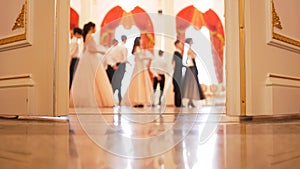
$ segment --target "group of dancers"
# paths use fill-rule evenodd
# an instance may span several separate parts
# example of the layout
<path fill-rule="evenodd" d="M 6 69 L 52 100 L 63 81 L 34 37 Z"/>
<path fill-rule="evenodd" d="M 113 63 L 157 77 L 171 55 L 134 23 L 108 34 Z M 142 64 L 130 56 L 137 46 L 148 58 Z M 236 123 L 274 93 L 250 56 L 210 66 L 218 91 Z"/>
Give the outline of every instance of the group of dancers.
<path fill-rule="evenodd" d="M 159 55 L 155 57 L 142 47 L 142 41 L 141 37 L 136 37 L 133 46 L 131 53 L 134 58 L 134 67 L 130 78 L 123 78 L 128 64 L 128 50 L 125 45 L 127 40 L 125 35 L 121 36 L 121 44 L 116 40 L 113 41 L 113 45 L 108 49 L 97 45 L 93 35 L 96 31 L 96 26 L 92 21 L 84 25 L 83 30 L 76 28 L 73 29 L 73 35 L 70 46 L 70 53 L 71 57 L 70 66 L 70 100 L 74 107 L 83 107 L 87 108 L 100 107 L 110 107 L 123 105 L 127 106 L 142 107 L 149 105 L 154 106 L 153 95 L 156 91 L 158 83 L 160 90 L 158 105 L 162 105 L 162 97 L 164 93 L 164 88 L 167 71 L 167 63 L 163 56 L 164 52 L 159 49 Z M 192 100 L 199 100 L 206 99 L 198 81 L 198 74 L 195 60 L 196 54 L 191 48 L 192 42 L 192 38 L 187 38 L 185 44 L 177 39 L 174 44 L 176 48 L 173 57 L 173 69 L 174 103 L 176 107 L 182 107 L 182 98 L 189 98 L 188 106 L 195 107 Z M 82 36 L 83 42 L 83 49 L 80 55 L 79 44 Z M 130 84 L 124 93 L 122 86 L 126 83 Z M 149 71 L 153 74 L 153 83 L 150 77 Z M 114 98 L 115 93 L 117 96 L 117 102 Z M 183 56 L 187 56 L 185 60 Z M 185 72 L 181 71 L 185 68 Z"/>

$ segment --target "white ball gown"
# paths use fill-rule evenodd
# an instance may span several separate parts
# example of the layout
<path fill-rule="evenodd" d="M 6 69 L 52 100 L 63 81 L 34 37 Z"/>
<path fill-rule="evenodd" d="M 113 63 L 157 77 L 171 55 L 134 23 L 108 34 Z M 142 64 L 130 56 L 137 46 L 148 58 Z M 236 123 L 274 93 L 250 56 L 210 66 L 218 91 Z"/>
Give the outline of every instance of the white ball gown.
<path fill-rule="evenodd" d="M 100 61 L 99 56 L 99 51 L 103 51 L 96 45 L 93 35 L 91 38 L 87 39 L 85 43 L 83 52 L 78 65 L 77 71 L 76 71 L 70 97 L 70 108 L 72 105 L 76 108 L 85 108 L 106 107 L 111 107 L 114 105 L 113 98 L 112 88 L 103 65 L 102 61 Z"/>
<path fill-rule="evenodd" d="M 122 105 L 130 106 L 139 105 L 150 105 L 152 101 L 153 86 L 151 81 L 147 66 L 149 62 L 152 58 L 151 57 L 146 55 L 147 54 L 143 51 L 139 51 L 135 53 L 134 54 L 135 59 L 135 63 L 133 71 L 128 89 L 123 99 Z"/>

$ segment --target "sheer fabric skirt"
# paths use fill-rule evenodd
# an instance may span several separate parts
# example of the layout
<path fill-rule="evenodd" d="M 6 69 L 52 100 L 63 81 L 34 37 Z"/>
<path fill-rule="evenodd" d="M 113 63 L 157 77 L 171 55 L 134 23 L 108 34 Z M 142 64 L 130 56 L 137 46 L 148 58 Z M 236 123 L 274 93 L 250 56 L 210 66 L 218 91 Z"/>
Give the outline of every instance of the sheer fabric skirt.
<path fill-rule="evenodd" d="M 205 97 L 199 82 L 197 75 L 197 69 L 193 66 L 191 67 L 187 67 L 185 75 L 183 79 L 183 98 L 193 99 L 196 100 L 200 100 L 205 99 Z"/>

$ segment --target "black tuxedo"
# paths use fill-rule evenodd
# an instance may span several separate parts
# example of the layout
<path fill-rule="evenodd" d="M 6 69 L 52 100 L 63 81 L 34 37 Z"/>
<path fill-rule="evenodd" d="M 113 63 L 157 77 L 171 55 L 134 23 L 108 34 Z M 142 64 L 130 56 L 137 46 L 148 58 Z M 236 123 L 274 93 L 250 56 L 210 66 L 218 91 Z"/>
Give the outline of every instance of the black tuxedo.
<path fill-rule="evenodd" d="M 174 98 L 175 106 L 177 107 L 181 107 L 182 105 L 182 98 L 181 94 L 182 86 L 182 66 L 183 68 L 182 61 L 182 54 L 177 51 L 175 51 L 173 57 L 173 62 L 175 62 L 175 66 L 173 76 L 173 80 L 174 94 Z"/>

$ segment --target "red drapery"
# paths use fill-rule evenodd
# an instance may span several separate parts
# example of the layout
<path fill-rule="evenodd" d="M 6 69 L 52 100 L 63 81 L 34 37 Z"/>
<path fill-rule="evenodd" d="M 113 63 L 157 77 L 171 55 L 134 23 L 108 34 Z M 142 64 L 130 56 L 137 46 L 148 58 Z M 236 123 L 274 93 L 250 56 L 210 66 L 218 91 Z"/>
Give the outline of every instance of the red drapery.
<path fill-rule="evenodd" d="M 71 31 L 74 27 L 78 27 L 79 23 L 79 16 L 77 12 L 72 8 L 70 8 L 70 29 Z"/>
<path fill-rule="evenodd" d="M 155 44 L 155 40 L 152 21 L 151 20 L 149 16 L 146 12 L 146 11 L 141 8 L 137 5 L 132 11 L 128 12 L 124 11 L 120 6 L 116 6 L 109 11 L 104 18 L 102 24 L 101 23 L 100 40 L 100 44 L 110 47 L 112 45 L 112 41 L 115 36 L 115 30 L 119 25 L 123 25 L 125 29 L 129 29 L 134 25 L 135 25 L 139 28 L 142 41 L 142 48 L 150 50 L 153 54 L 153 49 Z M 149 69 L 149 73 L 152 80 L 153 77 L 152 74 Z M 150 62 L 148 66 L 150 66 Z"/>
<path fill-rule="evenodd" d="M 215 69 L 218 82 L 221 83 L 223 82 L 223 71 L 224 63 L 223 65 L 224 47 L 225 43 L 224 36 L 224 31 L 223 26 L 219 18 L 215 12 L 213 10 L 209 9 L 207 12 L 203 13 L 197 9 L 193 6 L 188 6 L 179 12 L 176 17 L 176 24 L 177 38 L 183 41 L 184 42 L 186 29 L 191 25 L 193 25 L 195 29 L 199 30 L 204 26 L 208 28 L 210 32 L 210 37 L 212 49 L 212 53 L 214 64 Z"/>
<path fill-rule="evenodd" d="M 146 11 L 141 8 L 137 6 L 131 11 L 129 12 L 124 11 L 120 6 L 116 6 L 109 11 L 104 18 L 102 23 L 101 25 L 100 40 L 100 44 L 104 45 L 105 46 L 111 46 L 112 40 L 115 36 L 115 30 L 119 25 L 123 25 L 125 29 L 129 29 L 134 25 L 136 25 L 140 30 L 141 38 L 143 43 L 142 45 L 144 49 L 148 49 L 152 50 L 154 46 L 155 42 L 152 22 L 149 16 L 146 12 Z"/>

